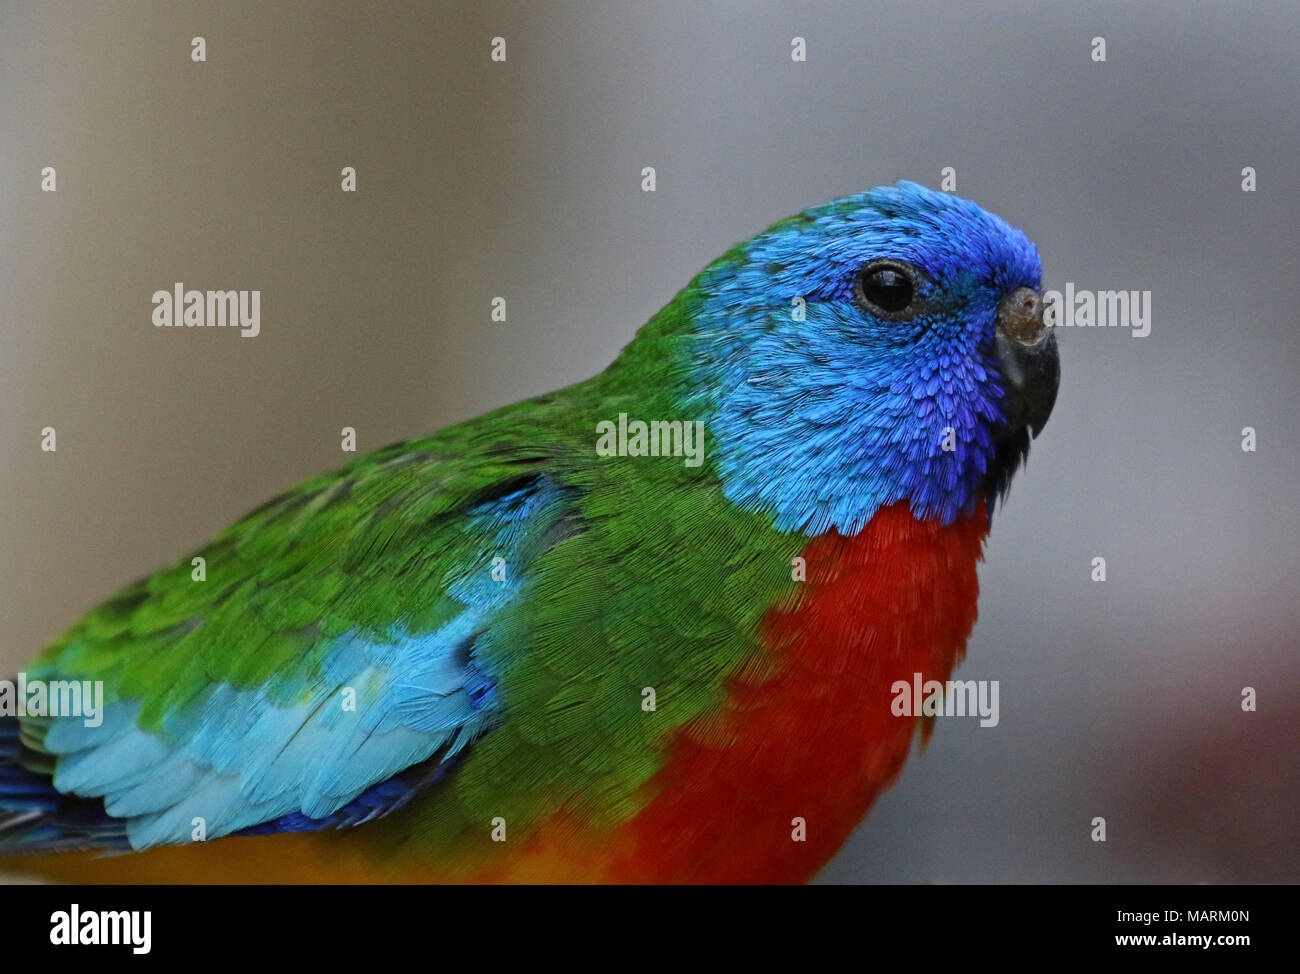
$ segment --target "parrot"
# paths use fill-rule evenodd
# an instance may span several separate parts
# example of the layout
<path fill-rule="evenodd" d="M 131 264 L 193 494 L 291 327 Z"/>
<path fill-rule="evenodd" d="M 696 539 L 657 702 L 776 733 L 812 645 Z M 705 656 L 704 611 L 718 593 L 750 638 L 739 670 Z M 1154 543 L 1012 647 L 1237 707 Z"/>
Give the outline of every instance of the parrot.
<path fill-rule="evenodd" d="M 897 712 L 895 683 L 947 679 L 962 658 L 977 615 L 978 566 L 994 512 L 1054 408 L 1060 378 L 1056 338 L 1044 317 L 1039 252 L 1021 231 L 967 199 L 902 180 L 809 208 L 736 245 L 703 269 L 594 377 L 360 457 L 266 502 L 179 561 L 131 584 L 86 614 L 23 669 L 26 687 L 95 686 L 103 701 L 93 719 L 40 706 L 0 708 L 0 869 L 63 881 L 99 883 L 406 883 L 789 884 L 813 880 L 898 775 L 915 740 L 927 741 L 934 716 Z"/>

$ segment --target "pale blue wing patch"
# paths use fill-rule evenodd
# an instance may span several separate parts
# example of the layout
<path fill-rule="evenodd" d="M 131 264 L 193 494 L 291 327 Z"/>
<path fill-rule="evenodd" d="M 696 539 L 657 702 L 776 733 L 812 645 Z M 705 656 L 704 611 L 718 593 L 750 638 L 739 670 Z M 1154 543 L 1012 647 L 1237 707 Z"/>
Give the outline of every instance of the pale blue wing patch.
<path fill-rule="evenodd" d="M 123 820 L 131 848 L 190 841 L 197 819 L 202 821 L 207 839 L 242 831 L 275 831 L 358 824 L 403 804 L 413 792 L 439 779 L 469 744 L 500 720 L 495 674 L 486 672 L 473 652 L 477 641 L 490 638 L 490 618 L 524 591 L 524 568 L 537 552 L 577 529 L 564 520 L 571 499 L 567 492 L 540 479 L 463 511 L 461 529 L 481 541 L 481 562 L 447 569 L 443 590 L 465 608 L 431 633 L 412 633 L 396 627 L 384 637 L 347 633 L 332 640 L 309 675 L 304 671 L 297 696 L 290 675 L 253 689 L 213 683 L 193 702 L 164 718 L 158 734 L 138 727 L 139 701 L 116 701 L 105 708 L 102 725 L 89 729 L 78 719 L 51 720 L 39 747 L 57 758 L 52 784 L 63 794 L 103 801 L 104 813 Z M 508 566 L 504 577 L 491 571 L 493 557 L 504 556 Z M 344 699 L 355 700 L 355 709 L 344 708 Z"/>
<path fill-rule="evenodd" d="M 300 702 L 285 708 L 270 703 L 265 687 L 241 691 L 224 684 L 213 686 L 195 706 L 164 721 L 161 737 L 137 727 L 138 702 L 118 702 L 106 708 L 102 727 L 88 728 L 75 719 L 54 721 L 43 743 L 59 759 L 53 781 L 60 792 L 103 798 L 107 814 L 125 819 L 132 848 L 189 840 L 198 818 L 210 839 L 298 811 L 316 820 L 327 817 L 373 785 L 437 754 L 451 756 L 492 725 L 491 683 L 464 648 L 473 635 L 477 612 L 469 609 L 433 633 L 380 643 L 345 634 L 326 651 L 321 679 Z M 356 710 L 344 709 L 345 689 L 355 694 Z"/>

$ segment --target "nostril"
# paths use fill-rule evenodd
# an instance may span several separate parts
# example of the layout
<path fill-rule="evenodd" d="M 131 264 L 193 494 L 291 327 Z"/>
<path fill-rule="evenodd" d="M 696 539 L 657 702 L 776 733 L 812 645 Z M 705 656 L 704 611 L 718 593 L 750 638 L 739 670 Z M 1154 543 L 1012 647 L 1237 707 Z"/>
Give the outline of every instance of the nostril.
<path fill-rule="evenodd" d="M 1033 344 L 1040 339 L 1044 329 L 1042 298 L 1032 288 L 1022 287 L 1005 296 L 999 307 L 997 316 L 999 330 L 1024 344 Z"/>

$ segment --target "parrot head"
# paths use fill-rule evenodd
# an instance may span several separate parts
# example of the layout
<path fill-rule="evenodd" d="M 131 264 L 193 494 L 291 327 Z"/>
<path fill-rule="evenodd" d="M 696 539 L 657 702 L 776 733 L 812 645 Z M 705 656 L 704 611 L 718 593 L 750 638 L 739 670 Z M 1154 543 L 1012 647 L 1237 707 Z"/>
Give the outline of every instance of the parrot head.
<path fill-rule="evenodd" d="M 714 467 L 731 502 L 767 514 L 781 531 L 857 533 L 880 507 L 903 501 L 920 517 L 950 522 L 1001 496 L 1052 411 L 1059 378 L 1056 340 L 1044 323 L 1040 264 L 1035 247 L 1021 232 L 968 200 L 903 182 L 821 205 L 778 223 L 708 266 L 687 289 L 693 308 L 687 342 L 695 405 L 706 414 Z"/>

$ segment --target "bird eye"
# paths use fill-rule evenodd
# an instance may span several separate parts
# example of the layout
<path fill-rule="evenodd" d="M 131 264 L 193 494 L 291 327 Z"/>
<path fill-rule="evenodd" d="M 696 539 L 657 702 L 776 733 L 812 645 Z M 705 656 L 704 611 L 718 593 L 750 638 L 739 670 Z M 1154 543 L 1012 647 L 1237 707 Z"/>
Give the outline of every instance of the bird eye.
<path fill-rule="evenodd" d="M 878 317 L 896 319 L 907 317 L 915 296 L 915 274 L 908 265 L 893 260 L 880 260 L 869 263 L 859 274 L 855 295 L 868 312 Z"/>

